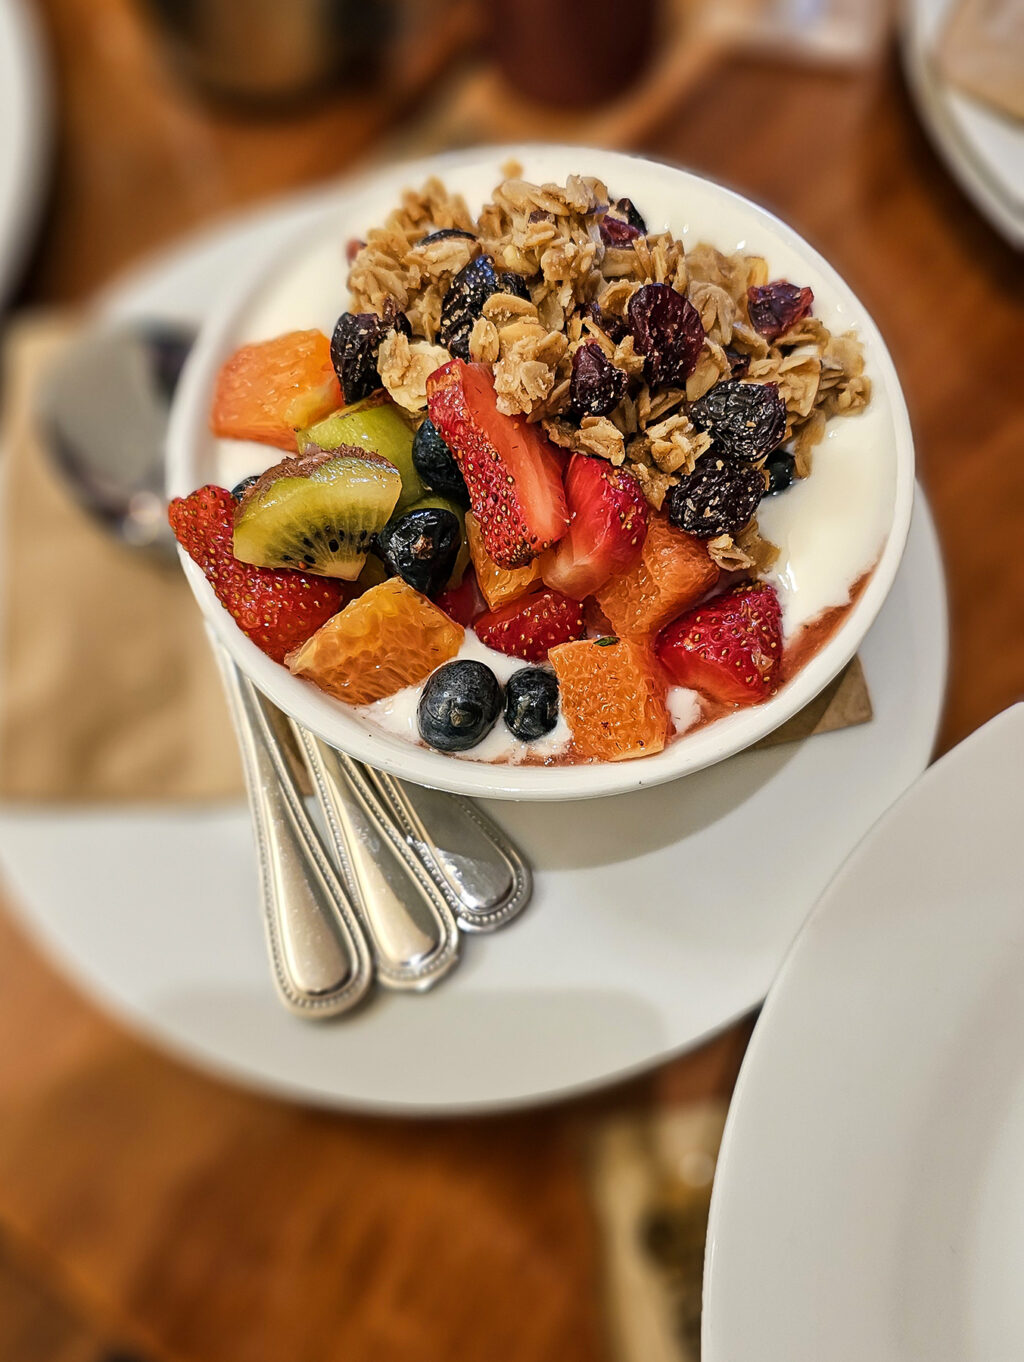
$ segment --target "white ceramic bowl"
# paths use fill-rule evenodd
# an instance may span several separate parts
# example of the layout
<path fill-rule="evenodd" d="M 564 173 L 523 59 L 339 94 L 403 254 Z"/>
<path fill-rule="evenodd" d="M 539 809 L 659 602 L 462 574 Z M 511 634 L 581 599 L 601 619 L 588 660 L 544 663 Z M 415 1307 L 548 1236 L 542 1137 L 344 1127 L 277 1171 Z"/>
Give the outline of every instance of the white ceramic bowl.
<path fill-rule="evenodd" d="M 500 168 L 510 157 L 520 161 L 529 180 L 563 182 L 570 173 L 594 174 L 637 202 L 653 231 L 667 227 L 689 244 L 705 238 L 724 251 L 743 249 L 766 256 L 773 277 L 786 277 L 814 289 L 816 314 L 835 331 L 855 327 L 865 349 L 866 369 L 873 382 L 873 422 L 882 421 L 885 479 L 892 505 L 884 545 L 870 581 L 833 636 L 780 692 L 764 704 L 736 712 L 677 741 L 655 756 L 619 763 L 551 767 L 495 765 L 452 758 L 391 735 L 265 656 L 239 631 L 195 565 L 182 553 L 184 569 L 209 625 L 251 680 L 281 708 L 348 754 L 414 782 L 483 798 L 562 800 L 617 794 L 670 780 L 711 765 L 750 746 L 793 716 L 830 682 L 854 654 L 889 592 L 904 548 L 913 502 L 914 454 L 906 408 L 892 361 L 873 321 L 836 272 L 798 234 L 763 209 L 723 187 L 673 167 L 624 154 L 573 147 L 530 145 L 475 149 L 397 166 L 339 185 L 323 197 L 323 217 L 244 274 L 208 321 L 190 358 L 175 403 L 168 443 L 168 494 L 183 495 L 208 481 L 230 486 L 242 475 L 270 465 L 274 450 L 216 441 L 208 431 L 208 414 L 219 364 L 240 344 L 290 329 L 318 326 L 328 332 L 348 300 L 342 287 L 344 242 L 383 220 L 403 189 L 436 173 L 476 211 L 501 177 Z M 321 281 L 324 240 L 337 242 L 336 279 Z M 293 296 L 282 299 L 272 286 L 298 260 Z M 305 278 L 301 262 L 311 262 Z"/>

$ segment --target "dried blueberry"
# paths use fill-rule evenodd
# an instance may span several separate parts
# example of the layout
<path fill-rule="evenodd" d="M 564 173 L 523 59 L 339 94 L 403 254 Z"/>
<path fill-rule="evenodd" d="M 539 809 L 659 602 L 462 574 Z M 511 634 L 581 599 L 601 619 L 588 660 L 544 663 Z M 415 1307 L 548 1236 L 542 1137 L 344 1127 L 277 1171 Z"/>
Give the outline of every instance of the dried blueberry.
<path fill-rule="evenodd" d="M 764 470 L 768 476 L 768 485 L 766 495 L 773 495 L 787 489 L 794 480 L 795 460 L 793 455 L 783 450 L 778 450 L 770 457 L 764 466 Z"/>
<path fill-rule="evenodd" d="M 551 671 L 538 667 L 525 667 L 513 673 L 506 682 L 504 713 L 506 725 L 515 737 L 528 743 L 552 731 L 557 723 L 559 708 L 559 690 L 557 678 Z"/>
<path fill-rule="evenodd" d="M 417 710 L 418 730 L 426 743 L 440 751 L 464 751 L 476 746 L 494 725 L 501 710 L 501 688 L 494 673 L 482 662 L 462 659 L 446 663 L 432 673 L 423 686 Z"/>
<path fill-rule="evenodd" d="M 376 536 L 379 550 L 390 569 L 416 590 L 431 598 L 443 591 L 451 576 L 461 545 L 461 529 L 458 518 L 452 511 L 437 507 L 424 507 L 407 513 L 388 523 Z"/>
<path fill-rule="evenodd" d="M 729 346 L 724 346 L 724 352 L 730 366 L 730 374 L 732 378 L 741 378 L 748 372 L 750 364 L 750 355 L 739 351 Z"/>
<path fill-rule="evenodd" d="M 630 298 L 627 310 L 627 320 L 637 351 L 645 356 L 645 377 L 651 388 L 683 385 L 696 366 L 704 341 L 705 335 L 698 311 L 684 296 L 667 284 L 647 284 L 637 289 Z"/>
<path fill-rule="evenodd" d="M 474 233 L 467 230 L 452 227 L 435 230 L 421 239 L 417 244 L 423 246 L 439 241 L 452 238 L 461 238 L 473 241 L 477 239 Z"/>
<path fill-rule="evenodd" d="M 341 387 L 345 403 L 350 404 L 360 400 L 381 387 L 381 382 L 377 367 L 377 355 L 381 343 L 391 331 L 399 331 L 408 336 L 412 331 L 405 314 L 399 311 L 393 301 L 389 299 L 382 316 L 371 313 L 343 313 L 336 324 L 330 346 L 331 359 Z"/>
<path fill-rule="evenodd" d="M 584 316 L 589 316 L 604 332 L 616 344 L 629 334 L 629 330 L 624 320 L 609 312 L 603 311 L 595 301 L 585 305 L 582 311 Z"/>
<path fill-rule="evenodd" d="M 439 341 L 455 356 L 469 360 L 469 335 L 477 319 L 481 316 L 484 304 L 491 295 L 502 290 L 491 256 L 479 254 L 455 274 L 442 302 L 439 335 Z"/>
<path fill-rule="evenodd" d="M 624 217 L 627 222 L 643 234 L 647 233 L 647 225 L 643 217 L 629 198 L 622 197 L 614 202 L 614 206 L 620 216 Z"/>
<path fill-rule="evenodd" d="M 614 366 L 606 356 L 597 342 L 588 342 L 579 346 L 573 357 L 570 386 L 570 401 L 576 416 L 603 416 L 612 411 L 625 394 L 627 385 L 627 373 Z"/>
<path fill-rule="evenodd" d="M 712 453 L 699 460 L 693 472 L 683 477 L 669 493 L 668 506 L 669 521 L 684 531 L 701 539 L 710 539 L 722 534 L 732 534 L 744 527 L 752 518 L 765 491 L 765 480 L 760 470 L 749 465 L 716 459 Z"/>
<path fill-rule="evenodd" d="M 523 276 L 511 271 L 506 271 L 499 274 L 498 278 L 500 287 L 499 291 L 516 296 L 526 301 L 530 301 L 531 297 L 528 284 Z"/>
<path fill-rule="evenodd" d="M 231 489 L 231 496 L 236 502 L 240 502 L 245 494 L 259 479 L 260 475 L 256 474 L 244 478 Z"/>
<path fill-rule="evenodd" d="M 434 491 L 449 496 L 465 505 L 469 506 L 469 497 L 465 481 L 451 450 L 432 421 L 428 418 L 422 422 L 415 435 L 412 447 L 412 459 L 414 467 L 425 484 Z"/>
<path fill-rule="evenodd" d="M 717 384 L 691 405 L 689 414 L 693 424 L 710 435 L 718 456 L 754 461 L 762 459 L 779 445 L 785 434 L 787 416 L 785 403 L 775 383 L 764 384 L 731 379 Z"/>
<path fill-rule="evenodd" d="M 760 286 L 751 286 L 747 292 L 748 310 L 752 326 L 771 343 L 785 333 L 810 312 L 813 301 L 813 291 L 808 287 L 800 288 L 784 280 L 779 280 Z"/>

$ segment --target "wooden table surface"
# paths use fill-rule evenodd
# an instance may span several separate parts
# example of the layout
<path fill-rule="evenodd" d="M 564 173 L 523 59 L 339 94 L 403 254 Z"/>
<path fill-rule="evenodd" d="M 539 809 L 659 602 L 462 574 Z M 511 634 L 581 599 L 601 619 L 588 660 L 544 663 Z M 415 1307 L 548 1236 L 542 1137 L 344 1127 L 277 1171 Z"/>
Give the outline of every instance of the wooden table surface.
<path fill-rule="evenodd" d="M 226 1088 L 159 1056 L 106 1019 L 45 964 L 8 916 L 0 914 L 0 1355 L 8 1362 L 87 1362 L 116 1347 L 200 1362 L 419 1362 L 500 1357 L 507 1362 L 567 1362 L 605 1358 L 595 1236 L 581 1172 L 580 1142 L 597 1113 L 673 1097 L 729 1093 L 747 1035 L 743 1026 L 652 1077 L 592 1100 L 521 1116 L 462 1122 L 390 1121 L 330 1116 Z M 721 178 L 775 208 L 831 258 L 876 317 L 902 376 L 918 443 L 920 474 L 939 524 L 949 582 L 953 653 L 940 749 L 949 747 L 1024 693 L 1024 553 L 1024 414 L 1019 377 L 1022 328 L 1021 264 L 949 181 L 914 119 L 894 60 L 887 54 L 870 70 L 840 75 L 741 59 L 726 61 L 641 148 Z M 388 109 L 367 97 L 340 99 L 285 122 L 247 123 L 210 110 L 180 87 L 157 59 L 127 0 L 46 0 L 41 10 L 56 65 L 59 140 L 48 216 L 19 304 L 78 301 L 134 257 L 227 209 L 332 173 L 366 151 L 387 123 Z"/>

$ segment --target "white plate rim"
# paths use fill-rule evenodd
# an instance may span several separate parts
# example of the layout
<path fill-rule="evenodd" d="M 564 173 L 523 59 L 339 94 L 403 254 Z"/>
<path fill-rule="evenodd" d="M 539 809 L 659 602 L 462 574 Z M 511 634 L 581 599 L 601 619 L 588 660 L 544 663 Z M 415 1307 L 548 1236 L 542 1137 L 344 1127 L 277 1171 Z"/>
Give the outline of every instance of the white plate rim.
<path fill-rule="evenodd" d="M 701 1349 L 706 1362 L 740 1362 L 733 1354 L 722 1354 L 717 1333 L 722 1274 L 720 1254 L 726 1220 L 735 1221 L 732 1164 L 742 1156 L 741 1143 L 749 1141 L 748 1129 L 755 1117 L 747 1114 L 750 1090 L 773 1039 L 774 1018 L 794 986 L 794 976 L 814 960 L 817 948 L 816 929 L 831 912 L 842 910 L 845 891 L 872 854 L 877 837 L 922 795 L 947 778 L 949 769 L 958 769 L 971 749 L 990 743 L 998 734 L 1024 731 L 1024 701 L 1016 702 L 993 717 L 929 767 L 876 821 L 846 858 L 804 922 L 786 954 L 759 1015 L 734 1088 L 720 1146 L 712 1192 L 705 1251 Z M 734 1238 L 738 1232 L 733 1222 L 727 1233 Z M 788 1308 L 797 1308 L 797 1302 L 789 1302 Z"/>
<path fill-rule="evenodd" d="M 51 130 L 51 91 L 38 22 L 24 0 L 0 0 L 0 112 L 5 124 L 5 149 L 12 159 L 0 175 L 0 303 L 7 296 L 28 253 L 33 228 L 49 169 L 49 146 Z"/>
<path fill-rule="evenodd" d="M 933 144 L 964 192 L 993 227 L 1017 250 L 1024 249 L 1024 214 L 1011 203 L 975 151 L 948 107 L 948 90 L 945 83 L 934 71 L 923 35 L 922 16 L 926 0 L 904 0 L 901 9 L 900 46 L 904 70 L 912 97 Z"/>

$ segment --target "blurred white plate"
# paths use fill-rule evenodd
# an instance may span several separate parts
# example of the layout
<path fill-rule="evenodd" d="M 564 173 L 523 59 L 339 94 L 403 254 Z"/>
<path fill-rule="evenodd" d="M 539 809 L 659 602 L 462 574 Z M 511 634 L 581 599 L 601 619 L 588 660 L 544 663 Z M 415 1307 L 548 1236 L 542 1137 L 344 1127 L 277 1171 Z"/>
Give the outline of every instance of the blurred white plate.
<path fill-rule="evenodd" d="M 39 41 L 32 13 L 22 0 L 0 0 L 0 303 L 5 299 L 27 252 L 30 229 L 33 224 L 45 178 L 49 124 L 48 93 Z"/>
<path fill-rule="evenodd" d="M 869 725 L 735 758 L 670 785 L 586 804 L 489 805 L 531 859 L 537 875 L 537 896 L 524 917 L 506 932 L 465 942 L 463 962 L 449 981 L 427 997 L 384 996 L 339 1025 L 315 1026 L 286 1014 L 276 1002 L 265 957 L 249 824 L 242 808 L 0 809 L 0 858 L 24 921 L 48 951 L 97 1001 L 174 1053 L 253 1087 L 337 1106 L 411 1112 L 495 1109 L 547 1100 L 623 1077 L 695 1044 L 760 1002 L 802 920 L 838 866 L 875 819 L 923 771 L 933 746 L 946 675 L 946 603 L 939 552 L 920 493 L 906 553 L 893 590 L 860 652 L 877 712 Z M 320 196 L 277 204 L 262 215 L 206 234 L 133 275 L 104 300 L 110 314 L 198 320 L 245 251 L 265 250 L 302 217 L 320 212 Z"/>
<path fill-rule="evenodd" d="M 923 120 L 938 149 L 966 193 L 992 224 L 1018 249 L 1024 247 L 1024 126 L 954 88 L 937 71 L 933 53 L 954 0 L 904 0 L 902 45 L 904 64 L 910 88 Z"/>
<path fill-rule="evenodd" d="M 858 847 L 817 907 L 773 987 L 747 1054 L 731 1108 L 715 1182 L 706 1262 L 703 1359 L 718 1362 L 1020 1362 L 1024 1351 L 1024 893 L 1021 874 L 1021 831 L 1024 826 L 1024 705 L 1017 705 L 988 724 L 928 772 Z"/>

